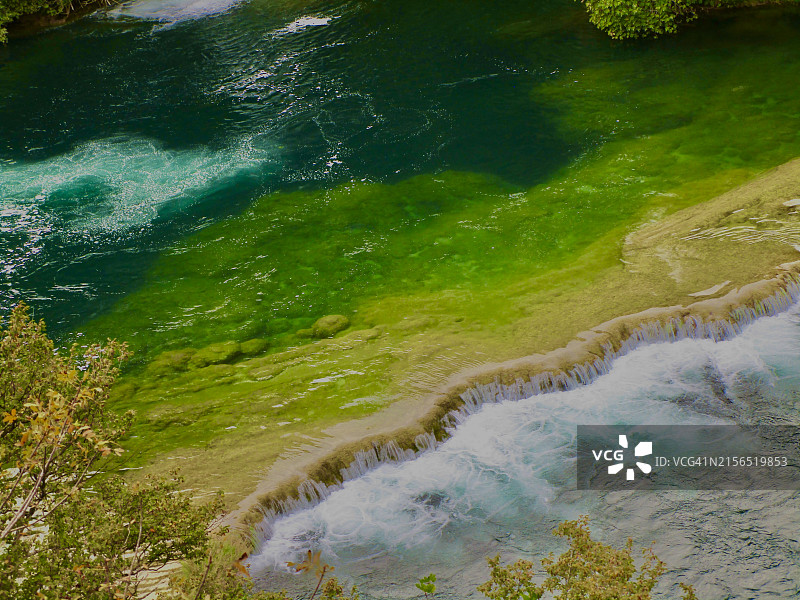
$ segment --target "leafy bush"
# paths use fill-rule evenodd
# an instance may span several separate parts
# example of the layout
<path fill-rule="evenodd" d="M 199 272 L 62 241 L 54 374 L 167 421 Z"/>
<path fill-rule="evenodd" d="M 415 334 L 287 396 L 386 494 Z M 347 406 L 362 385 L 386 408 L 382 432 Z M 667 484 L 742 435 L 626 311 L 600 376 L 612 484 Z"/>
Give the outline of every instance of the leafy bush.
<path fill-rule="evenodd" d="M 0 43 L 7 42 L 7 34 L 6 25 L 22 15 L 39 13 L 50 15 L 56 15 L 64 13 L 71 4 L 69 0 L 0 0 Z"/>
<path fill-rule="evenodd" d="M 424 593 L 426 599 L 428 598 L 428 594 L 433 595 L 436 591 L 435 581 L 436 583 L 436 575 L 432 573 L 429 575 L 419 579 L 415 586 Z"/>
<path fill-rule="evenodd" d="M 688 22 L 696 18 L 699 10 L 743 6 L 754 6 L 752 0 L 581 0 L 585 5 L 591 22 L 601 30 L 618 39 L 648 37 L 675 32 L 680 24 Z M 776 0 L 775 4 L 786 3 L 797 0 Z"/>
<path fill-rule="evenodd" d="M 108 391 L 117 375 L 119 365 L 128 355 L 125 345 L 110 341 L 105 347 L 95 345 L 84 348 L 73 346 L 67 357 L 60 356 L 45 333 L 44 323 L 31 321 L 23 304 L 12 312 L 7 328 L 0 327 L 0 411 L 2 415 L 0 434 L 0 465 L 4 470 L 0 490 L 0 541 L 8 541 L 28 534 L 54 510 L 66 502 L 90 479 L 97 459 L 122 452 L 116 442 L 130 423 L 132 415 L 118 416 L 106 410 Z"/>
<path fill-rule="evenodd" d="M 207 525 L 222 507 L 219 500 L 200 507 L 179 492 L 180 477 L 154 478 L 132 484 L 116 476 L 97 478 L 106 458 L 123 452 L 117 443 L 131 422 L 132 414 L 117 416 L 105 405 L 122 361 L 129 356 L 125 345 L 110 340 L 106 345 L 73 346 L 65 357 L 55 350 L 42 322 L 31 321 L 23 304 L 14 309 L 5 327 L 0 327 L 0 558 L 0 598 L 115 600 L 135 597 L 142 573 L 163 567 L 167 562 L 205 555 L 208 544 Z"/>
<path fill-rule="evenodd" d="M 22 16 L 32 14 L 68 17 L 73 11 L 82 9 L 88 6 L 108 6 L 120 0 L 0 0 L 0 43 L 6 43 L 9 35 L 5 26 Z"/>
<path fill-rule="evenodd" d="M 533 563 L 524 559 L 507 566 L 501 566 L 499 556 L 487 560 L 491 570 L 490 580 L 478 587 L 479 591 L 492 600 L 537 600 L 547 593 L 552 593 L 557 600 L 650 600 L 652 590 L 665 570 L 665 564 L 655 556 L 651 548 L 642 549 L 642 564 L 637 568 L 633 556 L 633 543 L 630 538 L 623 549 L 619 550 L 592 539 L 588 526 L 588 517 L 584 516 L 578 519 L 561 523 L 554 531 L 554 535 L 567 538 L 570 542 L 569 548 L 556 559 L 552 554 L 541 561 L 546 577 L 542 583 L 535 583 Z M 683 600 L 697 600 L 692 586 L 681 584 L 684 593 Z"/>
<path fill-rule="evenodd" d="M 695 18 L 696 14 L 693 8 L 695 2 L 687 0 L 583 0 L 592 23 L 600 29 L 606 32 L 613 38 L 635 38 L 676 32 L 678 24 Z"/>

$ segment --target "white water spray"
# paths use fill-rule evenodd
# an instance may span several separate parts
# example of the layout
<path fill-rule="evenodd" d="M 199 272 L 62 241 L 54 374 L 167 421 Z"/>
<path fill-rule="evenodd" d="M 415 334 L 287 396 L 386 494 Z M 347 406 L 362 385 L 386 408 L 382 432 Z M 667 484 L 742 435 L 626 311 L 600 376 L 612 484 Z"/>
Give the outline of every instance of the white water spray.
<path fill-rule="evenodd" d="M 178 212 L 190 206 L 206 195 L 223 189 L 238 177 L 260 177 L 278 169 L 278 152 L 274 144 L 263 135 L 255 135 L 238 141 L 233 146 L 216 149 L 205 147 L 171 150 L 152 140 L 120 137 L 97 140 L 83 144 L 64 154 L 36 162 L 14 162 L 0 164 L 0 225 L 13 231 L 15 220 L 27 222 L 36 217 L 45 225 L 54 219 L 48 215 L 57 211 L 59 218 L 76 231 L 117 231 L 145 225 L 161 215 Z"/>
<path fill-rule="evenodd" d="M 725 572 L 725 542 L 694 546 L 701 524 L 693 513 L 719 504 L 722 511 L 730 510 L 729 493 L 592 494 L 574 491 L 574 437 L 577 424 L 702 424 L 750 422 L 765 408 L 797 422 L 800 407 L 782 405 L 774 387 L 787 377 L 800 376 L 800 331 L 796 308 L 779 316 L 755 321 L 756 316 L 784 311 L 799 296 L 796 284 L 750 309 L 739 309 L 728 323 L 704 324 L 697 320 L 641 327 L 618 351 L 560 376 L 549 374 L 510 386 L 496 384 L 476 387 L 464 395 L 464 409 L 450 416 L 451 438 L 436 446 L 432 438 L 417 439 L 418 452 L 388 446 L 364 453 L 342 473 L 345 483 L 334 486 L 306 483 L 304 499 L 289 507 L 293 512 L 269 515 L 263 524 L 261 546 L 250 565 L 254 573 L 280 570 L 310 548 L 322 550 L 324 557 L 358 579 L 358 572 L 376 571 L 370 580 L 397 579 L 397 568 L 410 570 L 404 577 L 413 582 L 413 571 L 438 558 L 445 564 L 478 565 L 494 548 L 537 553 L 554 546 L 548 532 L 558 521 L 588 512 L 599 526 L 630 534 L 646 545 L 652 535 L 641 520 L 656 514 L 658 520 L 648 525 L 663 540 L 662 553 L 683 568 L 702 554 L 720 570 L 712 576 L 688 570 L 695 583 L 708 590 L 734 589 L 738 579 Z M 739 493 L 748 510 L 769 515 L 769 503 L 791 504 L 791 493 L 754 497 Z M 781 598 L 788 572 L 764 587 L 766 598 Z M 789 538 L 770 551 L 775 556 L 794 552 Z M 751 553 L 749 567 L 754 571 L 764 568 L 762 555 Z M 622 514 L 638 525 L 638 531 L 608 517 Z M 472 597 L 475 588 L 459 591 L 459 597 Z M 721 540 L 737 531 L 715 531 Z M 658 345 L 650 342 L 671 339 L 676 343 Z M 516 542 L 510 532 L 524 532 Z M 753 396 L 763 400 L 754 406 Z"/>

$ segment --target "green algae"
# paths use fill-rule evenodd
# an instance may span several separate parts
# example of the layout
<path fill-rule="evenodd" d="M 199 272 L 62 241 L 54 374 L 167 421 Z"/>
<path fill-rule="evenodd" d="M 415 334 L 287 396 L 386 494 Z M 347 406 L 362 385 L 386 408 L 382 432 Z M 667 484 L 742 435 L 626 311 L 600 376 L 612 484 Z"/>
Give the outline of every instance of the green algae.
<path fill-rule="evenodd" d="M 318 338 L 326 338 L 331 337 L 350 326 L 350 321 L 345 315 L 328 315 L 317 320 L 313 325 L 311 329 L 312 336 Z"/>
<path fill-rule="evenodd" d="M 741 22 L 721 23 L 720 40 L 709 46 L 695 31 L 696 53 L 677 52 L 654 44 L 649 52 L 605 58 L 559 74 L 528 91 L 531 101 L 551 109 L 565 138 L 590 140 L 584 155 L 540 185 L 525 189 L 488 174 L 453 171 L 419 175 L 392 184 L 354 180 L 331 189 L 281 192 L 258 198 L 245 212 L 188 236 L 160 257 L 140 289 L 121 300 L 111 312 L 86 326 L 89 338 L 110 331 L 130 342 L 139 360 L 117 390 L 116 406 L 137 409 L 142 417 L 127 445 L 134 465 L 190 448 L 208 468 L 193 463 L 199 478 L 221 469 L 220 462 L 248 449 L 251 462 L 263 465 L 334 423 L 371 414 L 405 394 L 427 393 L 455 372 L 482 363 L 550 349 L 611 316 L 683 299 L 690 285 L 707 286 L 729 278 L 756 276 L 770 258 L 780 256 L 770 244 L 753 251 L 754 269 L 731 267 L 717 240 L 697 241 L 704 257 L 719 254 L 681 282 L 672 281 L 665 260 L 628 256 L 624 246 L 633 229 L 714 197 L 800 154 L 800 99 L 789 82 L 800 82 L 800 51 L 777 53 L 761 43 L 759 30 L 748 30 L 751 43 L 725 43 L 743 34 Z M 346 317 L 351 329 L 328 340 L 313 325 L 332 313 Z M 626 260 L 644 265 L 637 296 L 621 285 Z M 800 44 L 779 28 L 773 41 L 800 50 Z M 515 39 L 525 35 L 525 25 L 499 32 Z M 229 489 L 248 487 L 219 475 Z"/>
<path fill-rule="evenodd" d="M 480 239 L 486 246 L 489 233 L 479 222 L 487 211 L 483 203 L 502 204 L 513 189 L 496 179 L 475 174 L 444 173 L 436 176 L 421 176 L 393 185 L 354 182 L 329 191 L 278 193 L 258 200 L 244 214 L 206 229 L 184 240 L 158 261 L 142 289 L 122 300 L 111 314 L 92 323 L 85 332 L 112 331 L 129 341 L 140 356 L 148 357 L 172 347 L 208 345 L 222 339 L 270 338 L 283 348 L 295 342 L 295 331 L 311 327 L 321 316 L 352 311 L 354 299 L 404 287 L 443 288 L 459 278 L 478 279 L 474 254 L 468 248 Z M 477 213 L 474 226 L 458 226 L 457 221 L 472 206 Z M 436 273 L 421 267 L 430 262 L 440 263 Z M 440 238 L 454 241 L 442 244 Z"/>
<path fill-rule="evenodd" d="M 221 342 L 223 343 L 212 344 L 194 353 L 189 360 L 188 367 L 195 369 L 205 367 L 209 365 L 216 365 L 222 363 L 229 363 L 241 355 L 241 344 L 233 341 Z"/>

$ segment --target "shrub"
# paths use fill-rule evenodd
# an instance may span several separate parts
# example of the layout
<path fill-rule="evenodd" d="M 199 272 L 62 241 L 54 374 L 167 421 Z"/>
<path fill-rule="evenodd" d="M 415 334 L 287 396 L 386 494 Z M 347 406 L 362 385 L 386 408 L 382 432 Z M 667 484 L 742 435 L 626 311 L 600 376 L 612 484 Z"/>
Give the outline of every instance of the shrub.
<path fill-rule="evenodd" d="M 554 531 L 554 535 L 567 538 L 570 543 L 569 548 L 556 559 L 552 554 L 541 561 L 546 577 L 542 583 L 535 584 L 533 562 L 520 559 L 511 565 L 501 566 L 499 556 L 487 560 L 491 569 L 490 579 L 477 589 L 492 600 L 537 600 L 549 591 L 557 600 L 650 600 L 652 590 L 665 570 L 665 564 L 655 556 L 651 548 L 642 549 L 642 564 L 637 568 L 633 556 L 633 543 L 630 538 L 623 549 L 617 549 L 592 539 L 588 526 L 588 517 L 584 516 L 578 519 L 561 523 Z M 681 584 L 684 593 L 683 600 L 696 600 L 693 587 Z"/>
<path fill-rule="evenodd" d="M 106 345 L 73 346 L 65 356 L 56 351 L 41 322 L 31 320 L 24 304 L 15 307 L 5 327 L 0 327 L 0 539 L 0 598 L 20 598 L 105 600 L 134 598 L 143 573 L 163 567 L 167 562 L 205 555 L 208 544 L 207 526 L 221 508 L 220 500 L 198 507 L 186 496 L 178 493 L 181 479 L 174 475 L 131 484 L 119 477 L 100 475 L 107 458 L 122 453 L 118 443 L 134 415 L 116 415 L 106 407 L 108 393 L 128 353 L 125 345 L 110 340 Z"/>

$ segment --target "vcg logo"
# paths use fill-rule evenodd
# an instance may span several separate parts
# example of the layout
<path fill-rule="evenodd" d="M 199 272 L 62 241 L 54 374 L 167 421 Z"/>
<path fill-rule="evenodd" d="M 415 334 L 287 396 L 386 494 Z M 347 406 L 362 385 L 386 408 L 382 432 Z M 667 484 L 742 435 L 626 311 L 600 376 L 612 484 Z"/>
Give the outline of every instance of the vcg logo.
<path fill-rule="evenodd" d="M 603 450 L 592 450 L 592 454 L 596 462 L 601 460 L 601 458 L 608 462 L 615 462 L 608 466 L 608 473 L 614 475 L 621 472 L 625 465 L 624 450 L 629 448 L 628 440 L 626 435 L 619 435 L 618 443 L 621 448 L 614 450 L 609 449 Z M 634 457 L 642 457 L 652 455 L 652 442 L 648 441 L 638 442 L 634 449 Z M 641 472 L 648 475 L 652 469 L 651 465 L 645 462 L 635 461 L 636 465 Z M 626 469 L 626 479 L 630 481 L 634 480 L 635 474 L 634 468 L 630 467 Z"/>

